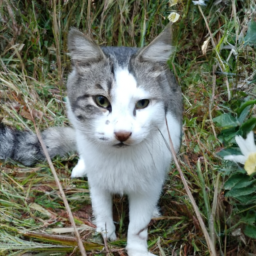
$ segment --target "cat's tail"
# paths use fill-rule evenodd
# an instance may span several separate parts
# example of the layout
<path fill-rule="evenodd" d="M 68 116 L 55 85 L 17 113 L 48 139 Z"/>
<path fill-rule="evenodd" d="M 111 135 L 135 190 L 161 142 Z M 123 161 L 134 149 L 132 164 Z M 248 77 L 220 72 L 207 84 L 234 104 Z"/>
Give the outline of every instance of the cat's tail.
<path fill-rule="evenodd" d="M 0 123 L 0 159 L 4 160 L 11 159 L 20 162 L 26 166 L 30 166 L 41 160 L 44 160 L 45 158 L 41 145 L 36 135 L 29 131 L 18 131 L 8 127 Z M 58 155 L 62 156 L 72 151 L 76 150 L 75 132 L 73 128 L 69 127 L 53 127 L 49 128 L 42 132 L 42 138 L 47 148 L 49 154 L 51 158 L 52 158 Z"/>

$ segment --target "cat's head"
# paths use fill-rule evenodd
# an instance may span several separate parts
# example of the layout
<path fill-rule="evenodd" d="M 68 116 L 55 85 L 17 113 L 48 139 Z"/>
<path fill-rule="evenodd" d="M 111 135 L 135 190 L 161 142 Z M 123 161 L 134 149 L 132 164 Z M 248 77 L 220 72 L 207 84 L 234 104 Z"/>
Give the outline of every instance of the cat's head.
<path fill-rule="evenodd" d="M 141 49 L 120 47 L 105 47 L 101 48 L 82 33 L 75 29 L 71 29 L 69 35 L 68 46 L 73 67 L 73 70 L 69 76 L 67 84 L 69 104 L 69 115 L 75 128 L 79 130 L 90 139 L 109 146 L 120 147 L 128 146 L 139 143 L 146 139 L 153 132 L 157 132 L 164 123 L 165 116 L 167 112 L 171 112 L 180 122 L 181 110 L 181 92 L 177 84 L 166 63 L 172 51 L 171 40 L 171 25 L 168 25 L 162 33 L 147 46 Z"/>

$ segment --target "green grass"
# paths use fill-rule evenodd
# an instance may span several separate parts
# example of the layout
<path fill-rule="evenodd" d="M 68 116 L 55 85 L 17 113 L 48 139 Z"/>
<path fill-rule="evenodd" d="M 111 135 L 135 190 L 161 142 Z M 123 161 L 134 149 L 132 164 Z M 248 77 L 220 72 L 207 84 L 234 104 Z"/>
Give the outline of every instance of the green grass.
<path fill-rule="evenodd" d="M 170 7 L 167 1 L 154 0 L 142 1 L 94 1 L 90 0 L 44 1 L 22 1 L 4 0 L 0 4 L 0 122 L 21 130 L 26 129 L 35 130 L 29 111 L 31 108 L 37 124 L 41 130 L 54 125 L 68 125 L 68 120 L 65 113 L 65 81 L 70 68 L 70 62 L 67 53 L 67 35 L 70 27 L 76 27 L 83 31 L 101 45 L 118 45 L 142 47 L 152 40 L 167 24 L 170 11 L 176 11 L 182 16 L 174 26 L 174 43 L 176 50 L 170 61 L 170 66 L 182 88 L 184 99 L 184 134 L 179 158 L 182 169 L 198 205 L 211 238 L 219 255 L 255 255 L 256 224 L 255 203 L 245 198 L 241 202 L 239 195 L 225 196 L 227 189 L 226 181 L 239 173 L 243 174 L 240 184 L 249 177 L 244 174 L 243 167 L 222 160 L 223 153 L 235 147 L 234 138 L 236 134 L 245 134 L 256 127 L 255 119 L 256 115 L 255 102 L 248 106 L 241 117 L 245 104 L 256 98 L 256 53 L 253 39 L 256 33 L 253 28 L 247 32 L 246 28 L 254 18 L 256 7 L 253 1 L 225 1 L 217 6 L 210 0 L 207 6 L 200 9 L 190 1 L 179 1 L 177 5 Z M 0 255 L 21 255 L 32 252 L 38 255 L 79 255 L 79 251 L 75 246 L 74 235 L 66 229 L 70 224 L 61 198 L 50 170 L 46 163 L 40 163 L 31 169 L 14 162 L 0 162 Z M 173 163 L 160 200 L 162 217 L 152 220 L 149 227 L 149 249 L 157 255 L 210 255 L 206 242 L 192 206 L 186 194 L 176 168 Z M 58 158 L 54 160 L 54 164 L 71 208 L 85 244 L 88 255 L 105 255 L 101 238 L 93 229 L 91 208 L 87 180 L 70 179 L 70 171 L 77 161 L 77 155 L 70 155 L 63 159 Z M 124 255 L 128 217 L 126 198 L 114 197 L 114 216 L 117 223 L 118 240 L 108 245 L 114 255 Z M 204 56 L 200 47 L 212 34 L 213 42 L 210 40 Z M 59 228 L 59 236 L 53 236 L 53 231 Z M 232 54 L 230 44 L 234 49 L 237 55 Z M 251 176 L 249 180 L 255 182 L 255 177 Z M 249 196 L 255 198 L 255 190 Z M 233 124 L 227 123 L 230 119 L 234 120 Z"/>

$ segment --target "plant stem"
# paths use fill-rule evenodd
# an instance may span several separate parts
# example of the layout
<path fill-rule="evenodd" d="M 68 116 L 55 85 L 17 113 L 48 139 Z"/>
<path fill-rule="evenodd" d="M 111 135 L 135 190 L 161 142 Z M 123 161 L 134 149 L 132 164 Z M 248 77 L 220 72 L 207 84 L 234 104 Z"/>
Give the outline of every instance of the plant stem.
<path fill-rule="evenodd" d="M 201 215 L 198 207 L 190 190 L 186 180 L 181 169 L 177 159 L 176 155 L 172 141 L 169 130 L 167 119 L 166 120 L 166 126 L 167 128 L 170 145 L 171 153 L 176 166 L 178 170 L 185 189 L 188 196 L 193 207 L 200 225 L 203 233 L 205 237 L 208 248 L 211 255 L 212 256 L 217 256 L 215 248 L 213 242 L 212 242 L 208 232 L 206 229 L 204 222 Z"/>
<path fill-rule="evenodd" d="M 29 108 L 31 116 L 32 117 L 36 133 L 39 141 L 41 145 L 46 158 L 53 175 L 56 183 L 60 192 L 61 196 L 67 212 L 70 222 L 74 229 L 74 233 L 75 233 L 80 251 L 82 256 L 87 256 L 84 246 L 79 233 L 76 227 L 75 221 L 74 220 L 73 215 L 70 208 L 63 189 L 58 177 L 58 176 L 51 160 L 46 147 L 39 131 L 34 120 L 31 110 Z"/>

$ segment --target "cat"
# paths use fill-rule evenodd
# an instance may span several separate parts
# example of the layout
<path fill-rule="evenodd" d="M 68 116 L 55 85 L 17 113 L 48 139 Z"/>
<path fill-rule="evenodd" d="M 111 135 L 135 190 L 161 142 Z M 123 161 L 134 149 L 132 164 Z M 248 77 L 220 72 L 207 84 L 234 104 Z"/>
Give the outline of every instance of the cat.
<path fill-rule="evenodd" d="M 147 227 L 156 209 L 158 200 L 172 159 L 168 144 L 168 135 L 166 125 L 167 120 L 174 147 L 177 153 L 180 147 L 182 124 L 182 96 L 180 88 L 166 63 L 173 50 L 171 43 L 172 36 L 171 29 L 171 23 L 149 45 L 141 49 L 126 47 L 100 47 L 76 28 L 70 30 L 68 38 L 68 47 L 73 69 L 67 79 L 67 104 L 68 116 L 73 128 L 50 128 L 42 133 L 43 139 L 48 149 L 50 156 L 62 155 L 71 150 L 77 150 L 80 156 L 78 163 L 72 172 L 71 177 L 87 176 L 90 188 L 90 194 L 97 231 L 110 240 L 116 240 L 115 227 L 112 214 L 112 194 L 128 195 L 129 201 L 129 222 L 126 248 L 129 256 L 149 256 L 153 254 L 148 251 L 147 244 L 148 232 Z M 0 129 L 0 159 L 12 158 L 21 162 L 26 165 L 32 165 L 37 161 L 44 158 L 36 136 L 30 132 L 18 132 L 2 125 Z"/>

